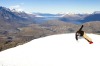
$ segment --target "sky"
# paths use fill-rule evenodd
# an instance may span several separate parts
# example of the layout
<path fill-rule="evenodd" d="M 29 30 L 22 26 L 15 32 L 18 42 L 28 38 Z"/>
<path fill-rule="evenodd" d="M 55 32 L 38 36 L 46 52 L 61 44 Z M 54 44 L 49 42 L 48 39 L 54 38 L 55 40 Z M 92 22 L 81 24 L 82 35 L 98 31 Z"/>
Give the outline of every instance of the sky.
<path fill-rule="evenodd" d="M 0 0 L 0 6 L 6 7 L 11 9 L 15 9 L 19 11 L 24 11 L 28 13 L 35 13 L 33 12 L 37 13 L 39 12 L 42 13 L 91 13 L 95 11 L 100 11 L 100 6 L 99 8 L 100 4 L 100 0 Z"/>

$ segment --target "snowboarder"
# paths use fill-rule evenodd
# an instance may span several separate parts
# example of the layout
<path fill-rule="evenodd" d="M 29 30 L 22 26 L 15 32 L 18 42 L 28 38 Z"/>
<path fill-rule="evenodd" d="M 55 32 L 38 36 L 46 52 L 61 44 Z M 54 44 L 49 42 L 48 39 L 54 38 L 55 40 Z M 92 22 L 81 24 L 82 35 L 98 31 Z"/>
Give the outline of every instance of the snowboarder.
<path fill-rule="evenodd" d="M 90 43 L 88 44 L 92 44 L 93 43 L 91 38 L 87 36 L 85 32 L 82 30 L 83 26 L 83 24 L 80 29 L 76 32 L 76 37 L 75 37 L 77 41 L 78 39 L 78 37 L 83 37 Z"/>

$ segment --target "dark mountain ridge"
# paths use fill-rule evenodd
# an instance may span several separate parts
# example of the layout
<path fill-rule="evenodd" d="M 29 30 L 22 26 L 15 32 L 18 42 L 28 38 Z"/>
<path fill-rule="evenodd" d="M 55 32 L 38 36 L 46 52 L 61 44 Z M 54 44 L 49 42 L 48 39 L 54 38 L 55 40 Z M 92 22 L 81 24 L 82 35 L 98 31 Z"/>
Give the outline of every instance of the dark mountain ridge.
<path fill-rule="evenodd" d="M 100 21 L 100 13 L 96 14 L 98 13 L 94 14 L 91 14 L 86 17 L 82 20 L 80 20 L 80 22 L 84 22 L 85 24 L 85 22 L 96 21 Z"/>

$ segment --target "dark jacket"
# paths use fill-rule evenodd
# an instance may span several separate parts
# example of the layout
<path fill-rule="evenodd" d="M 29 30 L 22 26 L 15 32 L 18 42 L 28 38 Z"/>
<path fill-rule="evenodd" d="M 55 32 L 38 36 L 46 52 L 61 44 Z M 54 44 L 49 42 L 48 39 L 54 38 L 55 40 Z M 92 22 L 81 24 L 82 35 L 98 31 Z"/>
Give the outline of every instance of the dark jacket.
<path fill-rule="evenodd" d="M 78 40 L 78 36 L 83 36 L 84 35 L 84 31 L 82 31 L 83 25 L 82 25 L 80 29 L 76 32 L 76 38 L 75 36 L 76 40 Z"/>

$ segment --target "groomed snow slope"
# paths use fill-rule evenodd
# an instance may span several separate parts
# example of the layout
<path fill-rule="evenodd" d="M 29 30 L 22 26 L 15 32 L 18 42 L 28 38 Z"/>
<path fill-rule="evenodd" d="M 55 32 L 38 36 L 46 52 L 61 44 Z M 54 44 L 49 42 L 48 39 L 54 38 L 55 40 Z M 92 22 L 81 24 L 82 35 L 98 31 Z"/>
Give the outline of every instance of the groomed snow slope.
<path fill-rule="evenodd" d="M 81 39 L 77 42 L 75 39 L 75 34 L 73 33 L 71 34 L 67 34 L 55 35 L 46 37 L 33 40 L 23 45 L 13 48 L 0 52 L 0 66 L 100 66 L 100 35 L 88 34 L 92 39 L 94 43 L 93 44 L 89 44 L 85 39 Z"/>

